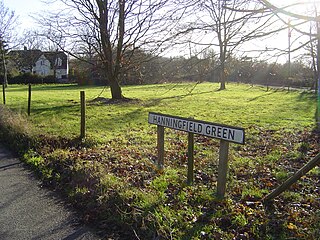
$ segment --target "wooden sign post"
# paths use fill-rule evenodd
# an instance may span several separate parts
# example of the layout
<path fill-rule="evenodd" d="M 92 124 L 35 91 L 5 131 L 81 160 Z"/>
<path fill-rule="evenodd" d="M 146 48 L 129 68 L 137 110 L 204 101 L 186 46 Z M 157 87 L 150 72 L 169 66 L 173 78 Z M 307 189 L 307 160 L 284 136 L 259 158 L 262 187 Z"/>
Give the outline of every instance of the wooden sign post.
<path fill-rule="evenodd" d="M 5 83 L 2 84 L 3 94 L 3 103 L 5 106 L 6 102 L 5 89 Z"/>
<path fill-rule="evenodd" d="M 157 162 L 158 170 L 162 171 L 163 170 L 164 160 L 164 127 L 162 126 L 157 126 L 157 145 L 158 155 Z"/>
<path fill-rule="evenodd" d="M 228 156 L 229 146 L 229 142 L 224 140 L 221 140 L 220 142 L 219 157 L 218 175 L 217 182 L 217 197 L 219 198 L 223 198 L 225 194 L 226 190 L 227 175 L 228 167 Z"/>
<path fill-rule="evenodd" d="M 164 127 L 182 131 L 188 132 L 188 168 L 187 181 L 190 186 L 193 182 L 194 174 L 193 168 L 194 164 L 194 134 L 202 135 L 213 138 L 220 139 L 221 141 L 220 145 L 218 174 L 217 193 L 218 198 L 223 198 L 225 194 L 228 165 L 228 159 L 229 143 L 231 142 L 239 144 L 244 144 L 245 140 L 245 133 L 243 128 L 235 127 L 221 124 L 213 123 L 192 119 L 150 112 L 148 119 L 148 123 L 157 125 L 158 131 L 157 137 L 158 157 L 158 167 L 162 169 L 164 165 Z"/>
<path fill-rule="evenodd" d="M 85 138 L 85 127 L 86 123 L 85 114 L 85 110 L 86 106 L 85 101 L 85 91 L 80 91 L 81 108 L 81 121 L 80 134 L 80 138 L 83 139 Z"/>
<path fill-rule="evenodd" d="M 194 134 L 192 133 L 188 133 L 188 164 L 187 179 L 187 183 L 188 185 L 192 185 L 193 184 L 194 176 Z"/>
<path fill-rule="evenodd" d="M 30 116 L 31 110 L 31 85 L 29 82 L 28 87 L 28 111 L 27 109 L 28 116 Z"/>

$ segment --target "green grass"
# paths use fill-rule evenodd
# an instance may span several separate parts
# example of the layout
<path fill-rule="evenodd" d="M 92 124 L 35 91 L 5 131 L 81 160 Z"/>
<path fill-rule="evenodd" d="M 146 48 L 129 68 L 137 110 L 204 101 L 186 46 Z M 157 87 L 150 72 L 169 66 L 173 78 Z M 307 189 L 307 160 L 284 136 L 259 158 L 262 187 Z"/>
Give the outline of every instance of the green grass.
<path fill-rule="evenodd" d="M 137 132 L 145 134 L 155 127 L 147 125 L 147 114 L 151 111 L 186 117 L 192 117 L 202 120 L 244 127 L 255 125 L 270 129 L 279 129 L 284 128 L 289 130 L 297 128 L 313 127 L 316 104 L 315 98 L 312 94 L 297 92 L 278 91 L 272 90 L 267 93 L 265 88 L 259 87 L 251 87 L 247 85 L 229 85 L 227 91 L 217 91 L 219 85 L 210 83 L 202 83 L 197 85 L 193 91 L 189 93 L 193 88 L 193 84 L 187 83 L 185 84 L 171 84 L 123 87 L 123 92 L 126 97 L 142 100 L 140 102 L 117 105 L 101 105 L 89 103 L 102 91 L 103 87 L 90 87 L 84 88 L 73 85 L 43 86 L 38 85 L 32 87 L 32 107 L 30 119 L 36 128 L 40 132 L 58 136 L 74 137 L 79 134 L 80 110 L 79 90 L 85 90 L 88 103 L 87 110 L 87 134 L 97 139 L 106 140 L 118 137 L 125 132 Z M 27 104 L 27 86 L 21 85 L 14 85 L 7 88 L 7 106 L 20 112 L 26 112 Z M 110 98 L 109 88 L 103 92 L 103 97 Z"/>
<path fill-rule="evenodd" d="M 92 222 L 104 231 L 115 225 L 127 225 L 126 238 L 153 239 L 157 237 L 161 239 L 298 239 L 302 236 L 312 239 L 319 231 L 313 227 L 319 221 L 319 211 L 314 211 L 320 203 L 315 186 L 319 173 L 317 167 L 304 178 L 303 183 L 286 192 L 275 204 L 276 209 L 266 210 L 259 200 L 283 181 L 319 150 L 317 140 L 311 132 L 315 124 L 316 97 L 312 94 L 298 91 L 267 90 L 262 87 L 252 87 L 242 84 L 227 84 L 227 91 L 218 91 L 218 83 L 181 83 L 123 87 L 123 94 L 128 98 L 137 99 L 128 103 L 106 105 L 91 101 L 101 94 L 103 87 L 81 87 L 74 85 L 33 85 L 31 115 L 26 117 L 27 103 L 27 85 L 11 85 L 7 90 L 7 106 L 22 115 L 17 116 L 0 108 L 0 136 L 5 143 L 10 136 L 10 141 L 23 148 L 30 146 L 34 148 L 24 155 L 24 160 L 35 168 L 45 182 L 63 190 L 76 207 L 80 208 L 85 221 Z M 152 111 L 246 128 L 246 145 L 231 144 L 226 200 L 221 201 L 215 197 L 218 159 L 219 141 L 200 136 L 195 136 L 195 181 L 193 186 L 186 185 L 187 159 L 187 133 L 165 129 L 165 172 L 159 172 L 154 164 L 156 157 L 156 127 L 147 123 L 148 112 Z M 87 102 L 86 112 L 87 140 L 81 144 L 75 140 L 80 134 L 80 90 L 85 90 Z M 101 97 L 110 98 L 109 89 L 105 89 Z M 297 201 L 301 201 L 300 209 L 295 206 Z M 25 136 L 29 136 L 28 140 L 19 142 Z M 308 198 L 302 197 L 308 192 Z"/>

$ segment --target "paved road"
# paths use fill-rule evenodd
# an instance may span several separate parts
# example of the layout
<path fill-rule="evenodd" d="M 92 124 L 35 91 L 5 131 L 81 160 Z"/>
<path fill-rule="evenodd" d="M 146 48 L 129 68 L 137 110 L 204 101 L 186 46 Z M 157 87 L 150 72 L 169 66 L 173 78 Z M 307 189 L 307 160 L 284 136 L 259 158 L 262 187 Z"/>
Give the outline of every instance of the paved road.
<path fill-rule="evenodd" d="M 32 177 L 31 172 L 27 170 L 19 160 L 15 158 L 6 150 L 0 144 L 0 240 L 34 240 L 38 239 L 45 240 L 56 240 L 61 239 L 68 240 L 83 239 L 94 240 L 99 239 L 88 228 L 78 224 L 74 213 L 64 207 L 63 203 L 51 192 L 40 187 L 40 183 Z"/>

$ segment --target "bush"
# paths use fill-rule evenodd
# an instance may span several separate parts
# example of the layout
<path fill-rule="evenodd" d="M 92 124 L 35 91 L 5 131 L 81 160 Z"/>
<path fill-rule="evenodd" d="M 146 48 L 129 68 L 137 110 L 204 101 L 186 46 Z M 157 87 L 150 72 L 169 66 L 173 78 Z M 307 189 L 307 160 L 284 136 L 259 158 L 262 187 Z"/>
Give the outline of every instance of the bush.
<path fill-rule="evenodd" d="M 55 83 L 56 81 L 55 77 L 51 75 L 49 76 L 44 77 L 37 75 L 29 73 L 23 73 L 23 74 L 13 77 L 9 77 L 8 80 L 9 84 L 29 84 L 27 83 L 36 84 L 51 83 Z"/>
<path fill-rule="evenodd" d="M 43 78 L 43 83 L 56 83 L 56 80 L 54 76 L 52 75 L 48 76 L 47 76 Z"/>

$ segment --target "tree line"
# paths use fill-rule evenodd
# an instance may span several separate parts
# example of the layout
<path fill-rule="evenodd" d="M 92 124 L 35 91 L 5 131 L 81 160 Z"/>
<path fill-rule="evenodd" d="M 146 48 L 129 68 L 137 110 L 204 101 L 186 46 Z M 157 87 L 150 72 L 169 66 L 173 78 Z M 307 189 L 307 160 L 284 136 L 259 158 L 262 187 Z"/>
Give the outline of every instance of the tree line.
<path fill-rule="evenodd" d="M 168 82 L 200 82 L 204 81 L 215 82 L 220 82 L 220 69 L 219 60 L 216 54 L 212 53 L 211 55 L 204 58 L 200 58 L 196 56 L 190 58 L 180 57 L 170 57 L 153 56 L 149 61 L 138 64 L 133 68 L 128 69 L 121 76 L 120 85 L 152 84 Z M 245 57 L 241 58 L 231 57 L 225 64 L 225 70 L 226 82 L 238 82 L 252 84 L 276 86 L 295 87 L 303 87 L 311 89 L 315 89 L 316 81 L 314 74 L 313 69 L 302 61 L 295 61 L 291 63 L 290 70 L 290 74 L 288 63 L 270 63 L 266 61 L 257 60 Z M 92 64 L 76 59 L 70 60 L 70 80 L 78 83 L 82 85 L 105 85 L 103 71 L 96 64 Z"/>

